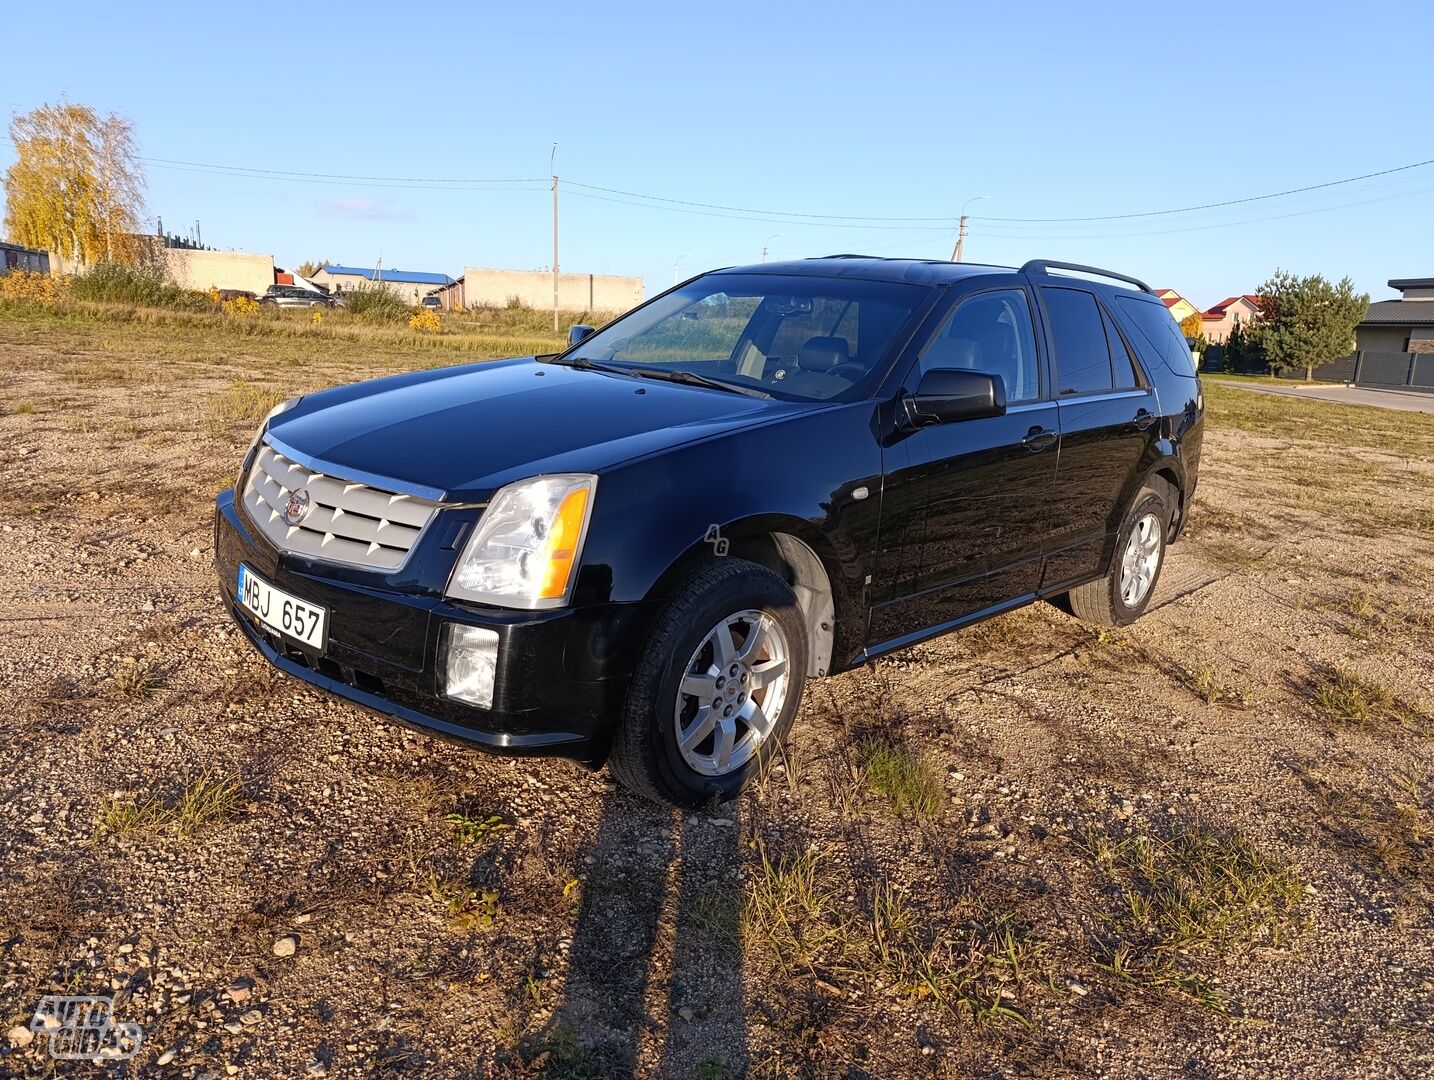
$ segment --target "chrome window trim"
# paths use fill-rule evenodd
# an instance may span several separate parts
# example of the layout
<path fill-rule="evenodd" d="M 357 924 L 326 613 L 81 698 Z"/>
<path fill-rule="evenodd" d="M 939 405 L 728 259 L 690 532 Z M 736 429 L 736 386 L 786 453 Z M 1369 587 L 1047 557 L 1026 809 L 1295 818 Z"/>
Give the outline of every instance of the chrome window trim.
<path fill-rule="evenodd" d="M 1056 404 L 1061 404 L 1069 402 L 1086 402 L 1112 400 L 1136 397 L 1154 397 L 1152 389 L 1148 388 L 1133 388 L 1113 391 L 1103 391 L 1084 394 L 1074 394 L 1062 396 L 1053 399 Z"/>

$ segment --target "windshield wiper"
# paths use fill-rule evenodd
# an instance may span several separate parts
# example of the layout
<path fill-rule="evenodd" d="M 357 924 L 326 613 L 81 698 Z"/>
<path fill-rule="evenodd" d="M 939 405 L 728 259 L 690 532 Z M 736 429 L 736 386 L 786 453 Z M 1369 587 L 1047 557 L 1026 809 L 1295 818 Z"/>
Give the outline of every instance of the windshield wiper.
<path fill-rule="evenodd" d="M 632 374 L 629 370 L 625 368 L 594 362 L 586 357 L 573 357 L 553 358 L 540 360 L 540 362 L 570 367 L 579 370 L 599 371 L 613 374 L 626 375 Z"/>
<path fill-rule="evenodd" d="M 725 382 L 683 369 L 673 370 L 623 366 L 596 362 L 584 357 L 578 356 L 543 360 L 542 362 L 566 366 L 579 370 L 589 370 L 641 378 L 650 378 L 698 386 L 767 399 L 773 395 L 755 388 Z"/>
<path fill-rule="evenodd" d="M 637 377 L 651 378 L 690 385 L 698 386 L 767 399 L 772 398 L 771 394 L 755 388 L 726 382 L 683 369 L 668 370 L 649 368 L 631 368 L 626 372 Z"/>

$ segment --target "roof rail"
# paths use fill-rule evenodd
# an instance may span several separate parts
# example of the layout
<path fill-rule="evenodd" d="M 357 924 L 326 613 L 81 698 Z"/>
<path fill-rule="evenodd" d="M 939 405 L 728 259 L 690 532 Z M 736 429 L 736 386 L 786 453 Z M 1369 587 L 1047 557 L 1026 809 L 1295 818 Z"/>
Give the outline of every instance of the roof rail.
<path fill-rule="evenodd" d="M 1058 269 L 1079 272 L 1114 279 L 1134 285 L 1142 291 L 1153 295 L 1155 290 L 1139 279 L 1127 275 L 1087 265 L 1040 259 L 1028 261 L 1019 268 L 1022 273 L 1038 272 L 1047 273 L 1052 269 Z"/>

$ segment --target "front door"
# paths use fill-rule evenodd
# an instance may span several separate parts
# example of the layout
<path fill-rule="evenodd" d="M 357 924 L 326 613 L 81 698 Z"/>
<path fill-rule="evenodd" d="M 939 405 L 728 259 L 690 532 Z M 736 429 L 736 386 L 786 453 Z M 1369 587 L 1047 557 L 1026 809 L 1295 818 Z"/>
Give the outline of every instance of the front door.
<path fill-rule="evenodd" d="M 965 367 L 1002 377 L 1008 403 L 1005 415 L 923 427 L 897 439 L 888 449 L 882 513 L 882 541 L 869 638 L 874 651 L 901 645 L 995 606 L 1030 596 L 1038 587 L 1048 524 L 1047 508 L 1057 469 L 1058 407 L 1043 391 L 1040 365 L 1026 289 L 1009 287 L 963 297 L 923 352 L 906 381 L 905 391 L 914 391 L 925 370 Z"/>

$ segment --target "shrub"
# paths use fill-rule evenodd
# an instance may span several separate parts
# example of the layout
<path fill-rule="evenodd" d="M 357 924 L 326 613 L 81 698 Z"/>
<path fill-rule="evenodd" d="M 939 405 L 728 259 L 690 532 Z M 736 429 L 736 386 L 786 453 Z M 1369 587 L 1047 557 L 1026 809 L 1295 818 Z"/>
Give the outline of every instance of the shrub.
<path fill-rule="evenodd" d="M 410 328 L 421 333 L 440 333 L 442 325 L 441 320 L 437 313 L 430 309 L 424 309 L 411 315 L 408 321 Z"/>
<path fill-rule="evenodd" d="M 126 266 L 111 262 L 101 262 L 69 280 L 69 294 L 77 300 L 126 303 L 143 306 L 195 311 L 210 310 L 212 302 L 206 294 L 181 288 L 171 279 L 163 268 L 156 265 Z"/>
<path fill-rule="evenodd" d="M 229 317 L 250 317 L 259 313 L 259 305 L 257 301 L 249 297 L 240 295 L 221 302 L 221 307 L 225 315 Z"/>
<path fill-rule="evenodd" d="M 344 293 L 344 304 L 346 312 L 365 319 L 376 321 L 395 320 L 409 316 L 412 307 L 396 294 L 383 287 L 367 287 Z"/>
<path fill-rule="evenodd" d="M 62 283 L 50 275 L 37 272 L 17 270 L 6 274 L 0 274 L 0 298 L 37 302 L 52 302 L 58 298 L 62 290 Z"/>

